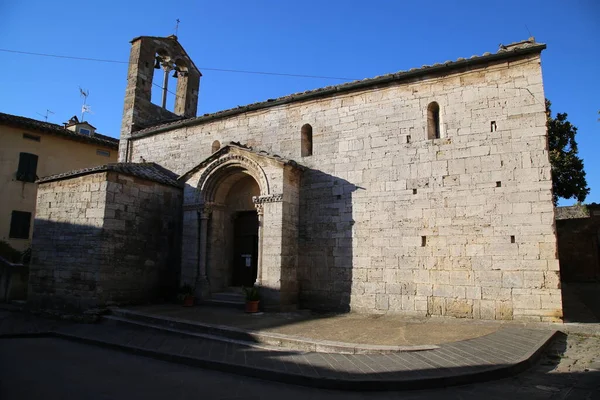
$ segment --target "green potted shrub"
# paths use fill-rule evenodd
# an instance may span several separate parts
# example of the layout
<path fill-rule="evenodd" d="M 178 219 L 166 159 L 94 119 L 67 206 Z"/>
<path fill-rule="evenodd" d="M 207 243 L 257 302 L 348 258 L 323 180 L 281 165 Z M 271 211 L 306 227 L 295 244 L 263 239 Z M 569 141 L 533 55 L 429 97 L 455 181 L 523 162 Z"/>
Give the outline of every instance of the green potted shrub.
<path fill-rule="evenodd" d="M 194 299 L 195 301 L 194 294 L 195 290 L 194 289 L 191 285 L 187 284 L 180 287 L 177 297 L 180 302 L 182 302 L 183 306 L 189 307 L 194 305 Z"/>
<path fill-rule="evenodd" d="M 260 299 L 260 295 L 259 288 L 256 286 L 246 288 L 245 286 L 243 289 L 245 296 L 246 303 L 245 304 L 245 311 L 248 313 L 254 313 L 258 312 L 258 310 Z"/>

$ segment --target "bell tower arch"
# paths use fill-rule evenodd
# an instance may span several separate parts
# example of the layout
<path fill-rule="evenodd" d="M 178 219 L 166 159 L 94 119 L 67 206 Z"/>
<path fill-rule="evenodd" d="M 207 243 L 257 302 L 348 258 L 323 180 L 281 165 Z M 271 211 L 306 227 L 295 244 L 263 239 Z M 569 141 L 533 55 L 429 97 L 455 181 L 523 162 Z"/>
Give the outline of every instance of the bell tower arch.
<path fill-rule="evenodd" d="M 180 117 L 191 118 L 196 116 L 201 73 L 179 43 L 175 34 L 167 37 L 157 37 L 143 36 L 133 39 L 130 55 L 121 131 L 120 133 L 119 162 L 129 162 L 129 138 L 134 132 L 143 128 Z M 173 110 L 168 110 L 164 100 L 159 104 L 152 103 L 151 98 L 153 85 L 161 86 L 166 94 L 166 89 L 162 81 L 153 82 L 153 78 L 155 69 L 163 69 L 166 78 L 172 74 L 177 80 L 177 86 L 168 90 L 175 90 L 176 96 Z"/>

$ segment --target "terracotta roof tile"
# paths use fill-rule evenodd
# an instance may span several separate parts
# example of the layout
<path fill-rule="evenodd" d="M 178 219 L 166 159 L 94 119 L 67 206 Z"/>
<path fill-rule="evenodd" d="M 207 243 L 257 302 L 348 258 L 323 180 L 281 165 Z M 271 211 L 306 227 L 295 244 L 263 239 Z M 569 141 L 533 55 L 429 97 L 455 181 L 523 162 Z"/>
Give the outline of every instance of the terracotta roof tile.
<path fill-rule="evenodd" d="M 177 180 L 177 175 L 170 171 L 155 163 L 110 163 L 104 165 L 76 170 L 70 171 L 63 173 L 44 177 L 38 180 L 37 183 L 44 183 L 76 177 L 101 172 L 112 171 L 149 180 L 171 186 L 181 187 L 181 185 Z"/>
<path fill-rule="evenodd" d="M 0 124 L 2 124 L 19 128 L 28 129 L 64 137 L 64 138 L 93 144 L 100 145 L 114 149 L 118 149 L 119 140 L 111 137 L 96 133 L 92 136 L 84 135 L 67 129 L 63 126 L 24 117 L 4 113 L 0 113 Z"/>

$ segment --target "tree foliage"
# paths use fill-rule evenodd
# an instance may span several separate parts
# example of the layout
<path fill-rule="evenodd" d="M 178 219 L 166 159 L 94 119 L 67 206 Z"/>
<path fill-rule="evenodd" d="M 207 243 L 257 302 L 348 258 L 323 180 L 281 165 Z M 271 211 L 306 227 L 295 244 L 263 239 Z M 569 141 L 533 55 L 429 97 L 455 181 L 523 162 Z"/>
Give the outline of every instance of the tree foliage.
<path fill-rule="evenodd" d="M 584 168 L 583 161 L 578 155 L 578 149 L 575 137 L 578 129 L 567 120 L 567 113 L 559 113 L 553 118 L 551 112 L 551 102 L 545 99 L 550 159 L 552 169 L 553 189 L 553 198 L 555 206 L 559 198 L 575 198 L 579 202 L 583 202 L 590 191 L 587 185 Z"/>

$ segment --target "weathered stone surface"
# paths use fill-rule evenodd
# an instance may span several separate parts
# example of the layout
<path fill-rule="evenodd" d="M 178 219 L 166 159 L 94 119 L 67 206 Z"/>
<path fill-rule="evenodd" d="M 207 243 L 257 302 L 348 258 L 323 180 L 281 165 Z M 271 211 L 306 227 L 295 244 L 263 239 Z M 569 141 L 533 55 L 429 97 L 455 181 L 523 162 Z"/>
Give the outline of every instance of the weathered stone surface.
<path fill-rule="evenodd" d="M 566 281 L 597 281 L 600 277 L 600 205 L 595 204 L 585 206 L 557 207 L 556 212 L 556 225 L 558 241 L 558 251 L 560 258 L 561 276 Z M 545 287 L 553 287 L 559 283 L 558 276 L 546 275 Z M 546 251 L 551 252 L 552 248 L 547 246 Z"/>
<path fill-rule="evenodd" d="M 299 160 L 308 169 L 304 172 L 298 194 L 299 208 L 297 277 L 301 304 L 310 307 L 348 307 L 356 311 L 410 311 L 422 314 L 504 319 L 516 317 L 512 309 L 542 309 L 540 295 L 515 294 L 514 289 L 539 289 L 552 296 L 560 296 L 557 286 L 546 287 L 544 273 L 556 259 L 552 221 L 551 192 L 539 55 L 522 56 L 518 63 L 495 63 L 429 79 L 342 93 L 315 100 L 298 101 L 271 108 L 202 121 L 195 124 L 131 138 L 131 157 L 151 159 L 181 174 L 210 154 L 213 141 L 238 141 L 268 152 Z M 434 101 L 440 106 L 441 139 L 427 140 L 427 106 Z M 305 123 L 312 124 L 313 155 L 302 157 L 300 131 Z M 265 240 L 263 254 L 275 254 L 279 251 Z M 481 309 L 482 298 L 493 302 Z M 340 276 L 336 271 L 345 267 L 348 272 Z M 415 294 L 427 300 L 415 301 Z"/>
<path fill-rule="evenodd" d="M 69 310 L 80 310 L 120 303 L 138 303 L 166 295 L 177 284 L 180 213 L 182 197 L 180 188 L 166 185 L 111 171 L 106 171 L 39 184 L 38 199 L 33 242 L 28 304 L 33 307 L 58 308 Z"/>
<path fill-rule="evenodd" d="M 134 119 L 147 123 L 166 116 L 149 108 L 140 114 L 137 98 L 144 100 L 148 83 L 140 81 L 140 72 L 152 46 L 142 39 L 133 43 L 121 142 L 121 161 L 140 160 L 153 161 L 180 175 L 185 174 L 181 280 L 197 281 L 203 272 L 211 285 L 226 286 L 231 213 L 254 205 L 227 198 L 242 172 L 256 180 L 255 207 L 261 216 L 259 281 L 275 301 L 315 308 L 481 318 L 543 320 L 560 314 L 555 233 L 540 56 L 542 48 L 529 41 L 501 51 L 501 56 L 476 60 L 458 69 L 436 69 L 414 75 L 397 74 L 371 85 L 359 83 L 299 95 L 192 119 L 172 121 L 164 125 L 137 130 Z M 130 232 L 135 222 L 145 219 L 135 209 L 147 187 L 133 184 L 138 193 L 110 192 L 104 201 L 92 191 L 90 202 L 107 202 L 105 215 L 86 206 L 83 216 L 89 225 Z M 214 149 L 230 141 L 245 144 L 256 154 L 230 159 Z M 310 127 L 312 152 L 306 152 L 307 123 Z M 251 190 L 238 190 L 248 200 Z M 522 44 L 529 52 L 516 51 Z"/>

